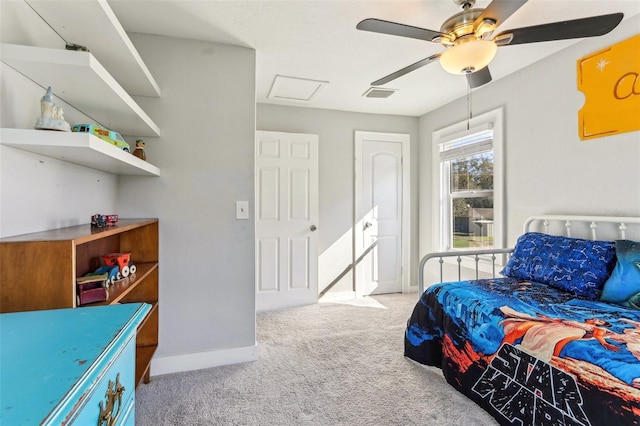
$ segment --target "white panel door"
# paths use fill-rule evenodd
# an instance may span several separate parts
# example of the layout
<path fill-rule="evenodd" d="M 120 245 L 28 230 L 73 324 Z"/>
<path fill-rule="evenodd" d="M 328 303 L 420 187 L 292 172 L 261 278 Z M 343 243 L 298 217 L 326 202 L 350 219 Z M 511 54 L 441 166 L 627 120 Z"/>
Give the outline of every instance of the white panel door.
<path fill-rule="evenodd" d="M 356 197 L 355 244 L 357 261 L 356 276 L 356 295 L 379 294 L 401 292 L 408 287 L 408 231 L 408 178 L 408 161 L 404 161 L 404 157 L 408 156 L 409 135 L 363 132 L 356 132 Z M 407 275 L 402 274 L 406 269 Z"/>
<path fill-rule="evenodd" d="M 256 304 L 257 310 L 267 310 L 316 303 L 318 295 L 318 141 L 317 135 L 256 131 Z"/>

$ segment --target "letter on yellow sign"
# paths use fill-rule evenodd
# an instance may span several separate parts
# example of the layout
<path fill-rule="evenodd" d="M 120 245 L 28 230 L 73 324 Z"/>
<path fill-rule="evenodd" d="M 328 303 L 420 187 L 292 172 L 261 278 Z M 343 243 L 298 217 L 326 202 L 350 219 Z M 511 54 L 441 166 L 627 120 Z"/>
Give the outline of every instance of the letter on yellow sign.
<path fill-rule="evenodd" d="M 612 46 L 579 59 L 577 63 L 578 79 L 578 89 L 584 93 L 586 100 L 584 106 L 579 112 L 579 136 L 583 140 L 640 130 L 640 54 L 640 34 Z"/>

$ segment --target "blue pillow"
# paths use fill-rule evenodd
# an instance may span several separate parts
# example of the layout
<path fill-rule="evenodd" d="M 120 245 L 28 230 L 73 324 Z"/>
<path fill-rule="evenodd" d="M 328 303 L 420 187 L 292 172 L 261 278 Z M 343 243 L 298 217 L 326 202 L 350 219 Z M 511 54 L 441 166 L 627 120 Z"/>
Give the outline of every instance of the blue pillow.
<path fill-rule="evenodd" d="M 607 281 L 604 286 L 600 300 L 629 306 L 638 307 L 640 291 L 640 242 L 636 242 L 628 240 L 618 240 L 615 244 L 617 260 L 615 267 L 611 276 Z"/>
<path fill-rule="evenodd" d="M 591 300 L 597 300 L 606 281 L 609 277 L 615 264 L 615 242 L 596 241 L 530 232 L 519 237 L 513 254 L 501 274 L 505 276 L 546 284 Z"/>

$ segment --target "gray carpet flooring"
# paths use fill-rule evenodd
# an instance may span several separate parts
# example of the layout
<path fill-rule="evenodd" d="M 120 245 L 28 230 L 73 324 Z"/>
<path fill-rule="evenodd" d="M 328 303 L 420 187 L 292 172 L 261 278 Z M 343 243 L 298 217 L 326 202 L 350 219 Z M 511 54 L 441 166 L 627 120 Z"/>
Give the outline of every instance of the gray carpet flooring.
<path fill-rule="evenodd" d="M 136 398 L 136 425 L 457 425 L 480 426 L 498 424 L 489 415 L 446 383 L 439 369 L 420 365 L 403 356 L 403 331 L 417 298 L 416 294 L 392 294 L 365 298 L 349 303 L 322 304 L 269 312 L 262 312 L 257 315 L 258 360 L 254 362 L 153 377 L 151 383 L 139 386 Z"/>

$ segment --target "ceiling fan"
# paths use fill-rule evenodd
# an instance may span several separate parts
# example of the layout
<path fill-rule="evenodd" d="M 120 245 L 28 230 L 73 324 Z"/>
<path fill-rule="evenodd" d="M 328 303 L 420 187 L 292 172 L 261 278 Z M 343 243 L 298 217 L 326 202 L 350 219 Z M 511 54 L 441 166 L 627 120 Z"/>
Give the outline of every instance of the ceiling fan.
<path fill-rule="evenodd" d="M 373 82 L 371 86 L 380 86 L 439 59 L 443 68 L 450 73 L 466 75 L 470 88 L 475 88 L 490 82 L 492 78 L 488 66 L 495 55 L 498 47 L 520 44 L 598 36 L 608 33 L 620 23 L 623 17 L 622 12 L 506 30 L 494 36 L 492 32 L 528 0 L 494 0 L 484 9 L 473 9 L 476 0 L 453 0 L 455 4 L 461 7 L 462 11 L 448 18 L 438 31 L 372 18 L 366 19 L 357 24 L 356 29 L 423 40 L 441 44 L 447 49 L 443 52 L 432 55 Z"/>

